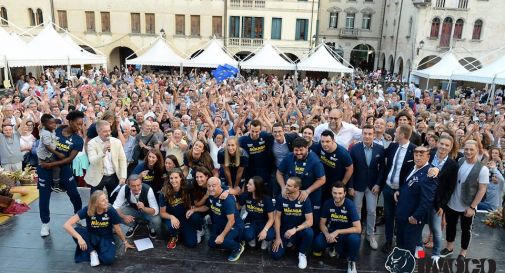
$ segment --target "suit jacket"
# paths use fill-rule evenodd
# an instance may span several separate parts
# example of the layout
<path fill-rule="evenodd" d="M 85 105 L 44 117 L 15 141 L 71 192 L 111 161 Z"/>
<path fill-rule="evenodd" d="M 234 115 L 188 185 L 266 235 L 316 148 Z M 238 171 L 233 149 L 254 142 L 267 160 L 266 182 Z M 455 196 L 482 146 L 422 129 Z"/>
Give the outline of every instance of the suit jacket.
<path fill-rule="evenodd" d="M 366 160 L 363 141 L 353 145 L 350 151 L 350 155 L 352 159 L 354 169 L 352 179 L 351 177 L 351 182 L 355 190 L 360 192 L 364 192 L 366 188 L 372 189 L 376 185 L 380 185 L 382 182 L 384 174 L 385 160 L 385 151 L 383 146 L 374 143 L 372 149 L 372 157 L 369 165 L 367 165 Z"/>
<path fill-rule="evenodd" d="M 433 204 L 434 209 L 437 210 L 440 208 L 446 209 L 446 206 L 450 199 L 454 191 L 456 186 L 459 167 L 458 163 L 454 160 L 452 158 L 448 157 L 441 170 L 439 170 L 438 177 L 438 185 L 435 196 Z M 432 162 L 437 150 L 432 151 L 430 158 L 430 162 Z"/>
<path fill-rule="evenodd" d="M 436 189 L 438 184 L 438 179 L 428 177 L 428 171 L 431 166 L 430 163 L 419 170 L 407 179 L 404 184 L 400 187 L 398 203 L 397 204 L 397 219 L 400 221 L 408 221 L 409 216 L 413 216 L 418 222 L 418 224 L 423 224 L 427 221 L 428 213 L 431 211 Z M 413 168 L 408 171 L 407 177 L 412 172 Z"/>
<path fill-rule="evenodd" d="M 399 179 L 400 187 L 402 186 L 407 176 L 410 172 L 414 165 L 413 155 L 413 151 L 417 146 L 410 142 L 401 167 Z M 393 167 L 394 161 L 394 157 L 399 146 L 398 142 L 394 142 L 390 144 L 385 153 L 386 157 L 386 166 L 382 182 L 381 189 L 386 185 L 386 181 L 389 174 Z"/>
<path fill-rule="evenodd" d="M 104 159 L 103 147 L 101 141 L 99 137 L 95 137 L 87 143 L 87 153 L 90 164 L 89 168 L 88 168 L 84 179 L 86 183 L 92 186 L 97 186 L 100 182 L 103 177 L 104 173 Z M 119 179 L 126 179 L 127 173 L 127 162 L 124 150 L 121 142 L 118 138 L 110 137 L 111 149 L 111 153 L 112 163 L 115 173 Z"/>

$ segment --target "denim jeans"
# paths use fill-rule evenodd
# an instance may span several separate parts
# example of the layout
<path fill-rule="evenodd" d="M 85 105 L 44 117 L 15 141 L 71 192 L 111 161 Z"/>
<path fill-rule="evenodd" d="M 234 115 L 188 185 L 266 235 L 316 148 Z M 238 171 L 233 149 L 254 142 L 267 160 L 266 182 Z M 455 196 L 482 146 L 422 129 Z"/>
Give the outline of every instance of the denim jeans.
<path fill-rule="evenodd" d="M 442 216 L 438 215 L 436 210 L 434 209 L 433 208 L 430 216 L 429 219 L 429 224 L 430 230 L 433 235 L 433 243 L 432 256 L 436 256 L 440 255 L 442 240 L 443 240 L 442 235 Z"/>
<path fill-rule="evenodd" d="M 367 218 L 366 229 L 366 234 L 369 236 L 374 234 L 376 218 L 377 195 L 373 194 L 369 188 L 366 188 L 364 192 L 355 191 L 354 202 L 356 208 L 359 215 L 361 216 L 361 209 L 363 201 L 363 197 L 367 198 L 366 199 Z"/>
<path fill-rule="evenodd" d="M 120 208 L 123 213 L 123 214 L 133 216 L 135 219 L 135 221 L 129 224 L 127 224 L 128 226 L 133 227 L 134 225 L 142 220 L 148 223 L 148 224 L 150 228 L 154 228 L 158 234 L 161 230 L 161 219 L 159 215 L 157 215 L 153 216 L 135 209 L 129 206 L 124 206 Z"/>

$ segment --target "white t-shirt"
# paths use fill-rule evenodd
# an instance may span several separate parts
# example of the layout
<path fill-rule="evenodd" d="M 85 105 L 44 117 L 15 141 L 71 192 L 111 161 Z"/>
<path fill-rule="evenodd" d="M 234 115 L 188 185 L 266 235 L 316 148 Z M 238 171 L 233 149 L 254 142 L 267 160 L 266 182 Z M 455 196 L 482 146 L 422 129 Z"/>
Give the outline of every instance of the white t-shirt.
<path fill-rule="evenodd" d="M 465 161 L 460 167 L 458 171 L 458 178 L 455 190 L 454 191 L 448 204 L 448 207 L 455 211 L 460 212 L 464 212 L 467 207 L 461 201 L 461 192 L 462 184 L 466 182 L 466 179 L 470 173 L 475 164 L 470 164 Z M 489 169 L 485 166 L 483 166 L 479 174 L 479 184 L 489 184 Z"/>

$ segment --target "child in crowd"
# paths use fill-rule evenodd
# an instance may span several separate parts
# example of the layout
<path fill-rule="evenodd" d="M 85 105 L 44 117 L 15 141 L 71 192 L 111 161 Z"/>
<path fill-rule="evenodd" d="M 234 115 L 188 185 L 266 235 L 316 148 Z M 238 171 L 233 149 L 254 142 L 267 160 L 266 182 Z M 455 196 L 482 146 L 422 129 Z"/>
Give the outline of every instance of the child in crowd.
<path fill-rule="evenodd" d="M 48 114 L 43 114 L 41 118 L 42 129 L 40 133 L 40 141 L 39 145 L 37 149 L 37 156 L 40 162 L 53 162 L 59 159 L 63 159 L 64 155 L 56 151 L 56 147 L 57 139 L 55 131 L 57 125 L 56 121 L 52 115 Z M 52 190 L 56 192 L 62 192 L 63 190 L 59 183 L 60 179 L 60 168 L 55 166 L 52 170 L 53 182 L 51 186 Z"/>

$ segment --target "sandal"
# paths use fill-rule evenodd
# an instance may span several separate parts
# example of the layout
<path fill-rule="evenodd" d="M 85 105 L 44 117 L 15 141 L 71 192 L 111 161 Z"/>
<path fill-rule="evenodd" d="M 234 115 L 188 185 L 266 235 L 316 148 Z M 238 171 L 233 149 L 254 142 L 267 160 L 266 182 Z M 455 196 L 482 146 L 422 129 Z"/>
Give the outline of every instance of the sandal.
<path fill-rule="evenodd" d="M 423 240 L 423 243 L 424 247 L 429 249 L 433 248 L 433 237 L 431 233 L 428 237 Z"/>

